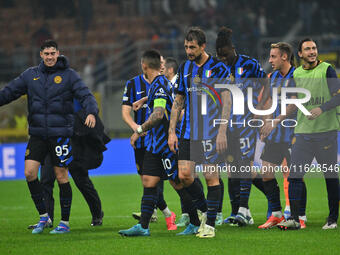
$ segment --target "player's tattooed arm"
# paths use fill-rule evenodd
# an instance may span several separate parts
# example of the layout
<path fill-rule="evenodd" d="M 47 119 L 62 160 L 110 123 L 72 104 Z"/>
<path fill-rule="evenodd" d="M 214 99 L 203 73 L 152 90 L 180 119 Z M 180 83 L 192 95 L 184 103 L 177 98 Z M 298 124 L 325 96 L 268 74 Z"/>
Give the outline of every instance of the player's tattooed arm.
<path fill-rule="evenodd" d="M 170 120 L 169 129 L 169 133 L 175 133 L 176 129 L 176 126 L 182 111 L 184 104 L 184 95 L 178 94 L 177 94 L 173 104 L 172 106 Z"/>
<path fill-rule="evenodd" d="M 229 120 L 231 112 L 231 108 L 232 104 L 231 94 L 230 91 L 224 91 L 221 93 L 222 101 L 222 112 L 221 117 L 222 119 Z"/>
<path fill-rule="evenodd" d="M 263 83 L 263 90 L 262 97 L 256 108 L 256 109 L 261 110 L 263 109 L 265 104 L 270 97 L 270 79 L 268 78 L 267 78 L 260 79 L 260 82 Z"/>
<path fill-rule="evenodd" d="M 218 134 L 216 140 L 216 148 L 218 153 L 221 154 L 227 149 L 227 138 L 226 133 L 229 120 L 231 111 L 231 107 L 232 103 L 230 91 L 224 91 L 221 93 L 222 101 L 222 110 L 221 117 L 222 121 L 220 125 L 219 126 Z"/>
<path fill-rule="evenodd" d="M 149 130 L 158 125 L 159 123 L 163 118 L 165 111 L 166 110 L 162 107 L 155 107 L 153 111 L 147 120 L 147 121 L 142 124 L 142 129 L 144 132 Z"/>

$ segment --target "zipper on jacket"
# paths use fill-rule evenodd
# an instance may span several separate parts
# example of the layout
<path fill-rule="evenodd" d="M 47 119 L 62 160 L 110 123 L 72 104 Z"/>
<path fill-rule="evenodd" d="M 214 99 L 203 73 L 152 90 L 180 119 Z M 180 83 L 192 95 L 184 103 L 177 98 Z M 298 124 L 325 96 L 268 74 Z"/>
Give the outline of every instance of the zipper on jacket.
<path fill-rule="evenodd" d="M 48 92 L 47 94 L 48 90 L 48 87 L 47 87 L 49 75 L 50 74 L 46 73 L 46 77 L 44 85 L 45 93 L 46 98 L 44 98 L 44 102 L 45 114 L 45 120 L 46 134 L 46 138 L 48 138 L 48 130 L 47 115 L 47 104 L 46 100 L 47 102 Z"/>

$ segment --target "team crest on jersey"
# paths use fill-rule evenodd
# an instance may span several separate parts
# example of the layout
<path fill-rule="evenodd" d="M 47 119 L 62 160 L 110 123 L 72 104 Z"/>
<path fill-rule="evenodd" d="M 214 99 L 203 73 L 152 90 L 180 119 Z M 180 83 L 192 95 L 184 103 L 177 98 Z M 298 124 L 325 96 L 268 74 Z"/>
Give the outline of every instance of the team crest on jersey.
<path fill-rule="evenodd" d="M 284 87 L 288 87 L 289 81 L 290 80 L 286 80 L 284 84 Z"/>
<path fill-rule="evenodd" d="M 232 163 L 234 161 L 234 157 L 232 155 L 228 155 L 227 158 L 227 162 Z"/>
<path fill-rule="evenodd" d="M 60 76 L 56 76 L 54 77 L 54 81 L 56 84 L 60 84 L 62 81 L 62 77 Z"/>
<path fill-rule="evenodd" d="M 211 76 L 212 72 L 211 70 L 206 70 L 205 72 L 205 76 L 208 78 Z"/>
<path fill-rule="evenodd" d="M 238 67 L 237 69 L 237 73 L 238 75 L 242 75 L 243 73 L 243 67 Z"/>
<path fill-rule="evenodd" d="M 125 95 L 127 92 L 127 87 L 125 87 L 124 92 Z"/>
<path fill-rule="evenodd" d="M 230 82 L 234 82 L 235 80 L 235 78 L 231 72 L 228 78 L 230 81 Z"/>
<path fill-rule="evenodd" d="M 201 79 L 197 74 L 194 78 L 194 83 L 200 83 L 201 81 Z"/>

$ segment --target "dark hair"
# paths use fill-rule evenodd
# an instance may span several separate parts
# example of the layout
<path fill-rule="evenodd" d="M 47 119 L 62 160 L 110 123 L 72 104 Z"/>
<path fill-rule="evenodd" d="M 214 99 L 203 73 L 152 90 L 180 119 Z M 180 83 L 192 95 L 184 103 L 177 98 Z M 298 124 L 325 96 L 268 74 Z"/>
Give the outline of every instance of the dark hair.
<path fill-rule="evenodd" d="M 169 57 L 165 59 L 165 66 L 168 68 L 173 68 L 175 74 L 177 72 L 178 68 L 178 63 L 175 58 Z"/>
<path fill-rule="evenodd" d="M 52 47 L 56 48 L 57 51 L 58 49 L 58 45 L 54 40 L 48 39 L 49 40 L 45 40 L 41 46 L 40 48 L 42 52 L 45 48 L 49 48 Z"/>
<path fill-rule="evenodd" d="M 218 53 L 218 50 L 222 48 L 227 46 L 228 47 L 233 47 L 232 38 L 232 30 L 228 28 L 223 26 L 219 30 L 216 41 L 216 50 Z"/>
<path fill-rule="evenodd" d="M 293 50 L 292 46 L 288 43 L 284 42 L 277 42 L 279 43 L 275 43 L 271 44 L 271 49 L 278 48 L 282 56 L 283 53 L 286 53 L 288 58 L 288 60 L 293 67 L 294 65 L 294 57 Z"/>
<path fill-rule="evenodd" d="M 302 46 L 304 42 L 311 41 L 315 43 L 317 43 L 311 38 L 305 38 L 301 40 L 298 45 L 298 51 L 301 52 L 302 52 Z"/>
<path fill-rule="evenodd" d="M 161 56 L 159 52 L 160 51 L 154 50 L 148 50 L 144 52 L 141 59 L 142 59 L 142 62 L 146 64 L 149 68 L 156 70 L 159 70 L 161 66 Z"/>
<path fill-rule="evenodd" d="M 204 31 L 198 27 L 190 27 L 186 34 L 185 39 L 187 41 L 192 41 L 196 40 L 199 46 L 200 46 L 206 43 L 206 37 Z"/>

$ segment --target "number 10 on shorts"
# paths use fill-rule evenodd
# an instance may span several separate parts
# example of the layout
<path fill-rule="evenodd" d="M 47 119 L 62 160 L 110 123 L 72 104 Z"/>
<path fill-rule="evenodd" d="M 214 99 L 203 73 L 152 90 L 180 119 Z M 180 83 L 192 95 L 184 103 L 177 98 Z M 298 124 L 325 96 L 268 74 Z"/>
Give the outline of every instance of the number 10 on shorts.
<path fill-rule="evenodd" d="M 164 169 L 170 170 L 172 167 L 172 165 L 170 159 L 166 158 L 167 159 L 162 159 L 162 162 Z"/>

